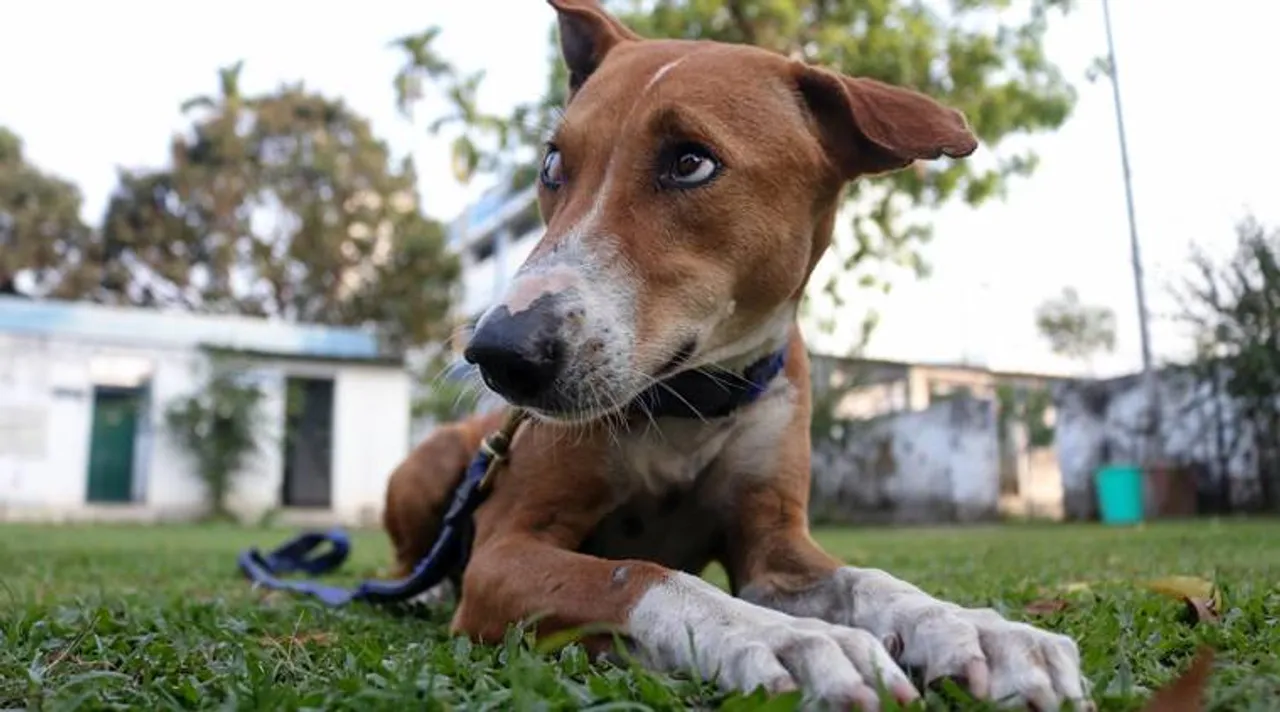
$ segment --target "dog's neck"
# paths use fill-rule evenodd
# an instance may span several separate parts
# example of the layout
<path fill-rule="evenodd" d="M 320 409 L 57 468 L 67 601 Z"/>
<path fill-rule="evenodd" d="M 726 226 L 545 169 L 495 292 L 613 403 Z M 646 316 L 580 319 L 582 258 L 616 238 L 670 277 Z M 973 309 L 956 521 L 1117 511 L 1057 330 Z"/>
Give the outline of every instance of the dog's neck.
<path fill-rule="evenodd" d="M 786 348 L 796 324 L 796 316 L 798 312 L 798 301 L 788 301 L 780 306 L 757 327 L 744 334 L 733 335 L 722 345 L 713 345 L 698 359 L 699 366 L 734 373 L 739 373 L 761 359 Z"/>
<path fill-rule="evenodd" d="M 656 384 L 640 394 L 629 406 L 632 412 L 650 419 L 667 417 L 709 419 L 726 417 L 755 401 L 782 372 L 785 366 L 786 346 L 762 357 L 739 372 L 722 369 L 700 368 L 685 371 Z"/>
<path fill-rule="evenodd" d="M 676 373 L 664 378 L 637 396 L 627 407 L 632 413 L 650 419 L 666 417 L 706 419 L 723 418 L 754 402 L 774 379 L 782 375 L 797 308 L 794 304 L 784 304 L 758 328 L 735 338 L 728 349 L 711 349 L 706 357 L 699 358 Z M 727 355 L 717 359 L 717 350 Z"/>

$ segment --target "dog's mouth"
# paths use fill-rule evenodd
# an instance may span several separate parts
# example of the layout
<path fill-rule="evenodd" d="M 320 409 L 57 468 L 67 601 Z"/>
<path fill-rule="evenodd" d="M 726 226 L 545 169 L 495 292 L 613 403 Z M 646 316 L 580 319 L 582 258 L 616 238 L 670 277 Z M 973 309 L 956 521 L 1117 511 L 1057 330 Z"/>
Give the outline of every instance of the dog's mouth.
<path fill-rule="evenodd" d="M 671 359 L 655 372 L 654 377 L 660 379 L 672 375 L 682 366 L 688 362 L 693 355 L 697 346 L 696 339 L 690 339 L 683 343 Z"/>
<path fill-rule="evenodd" d="M 612 405 L 583 408 L 581 403 L 570 402 L 557 394 L 548 402 L 525 406 L 526 410 L 539 419 L 547 422 L 570 425 L 581 425 L 616 415 L 623 414 L 641 394 L 661 381 L 677 374 L 693 357 L 697 349 L 697 339 L 689 339 L 682 344 L 668 361 L 658 368 L 642 387 L 627 398 L 619 399 Z"/>

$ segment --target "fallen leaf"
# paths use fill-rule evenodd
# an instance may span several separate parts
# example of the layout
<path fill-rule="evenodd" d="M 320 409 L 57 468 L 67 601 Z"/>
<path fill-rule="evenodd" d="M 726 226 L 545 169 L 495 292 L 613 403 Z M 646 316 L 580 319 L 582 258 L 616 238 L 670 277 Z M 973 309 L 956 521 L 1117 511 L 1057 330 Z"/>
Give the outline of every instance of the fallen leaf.
<path fill-rule="evenodd" d="M 1025 606 L 1025 612 L 1035 615 L 1045 615 L 1062 611 L 1068 607 L 1068 602 L 1062 599 L 1041 599 L 1030 603 Z"/>
<path fill-rule="evenodd" d="M 1158 593 L 1178 598 L 1213 598 L 1215 587 L 1212 582 L 1197 577 L 1187 576 L 1170 576 L 1144 582 L 1143 586 Z"/>
<path fill-rule="evenodd" d="M 1211 598 L 1204 599 L 1200 598 L 1186 598 L 1187 610 L 1186 614 L 1188 621 L 1193 625 L 1200 623 L 1214 623 L 1218 622 L 1220 618 L 1215 599 Z"/>
<path fill-rule="evenodd" d="M 1051 586 L 1041 586 L 1037 587 L 1037 593 L 1042 596 L 1047 597 L 1053 597 L 1061 595 L 1066 595 L 1090 592 L 1095 585 L 1104 582 L 1075 581 L 1071 581 Z"/>
<path fill-rule="evenodd" d="M 1205 646 L 1200 648 L 1188 669 L 1179 677 L 1156 692 L 1143 707 L 1141 712 L 1201 712 L 1204 708 L 1204 692 L 1212 666 L 1214 654 L 1212 649 Z"/>
<path fill-rule="evenodd" d="M 1171 576 L 1144 582 L 1143 586 L 1155 592 L 1182 600 L 1186 605 L 1186 619 L 1193 625 L 1200 623 L 1214 623 L 1218 621 L 1222 606 L 1220 590 L 1211 582 L 1200 578 L 1188 576 Z"/>

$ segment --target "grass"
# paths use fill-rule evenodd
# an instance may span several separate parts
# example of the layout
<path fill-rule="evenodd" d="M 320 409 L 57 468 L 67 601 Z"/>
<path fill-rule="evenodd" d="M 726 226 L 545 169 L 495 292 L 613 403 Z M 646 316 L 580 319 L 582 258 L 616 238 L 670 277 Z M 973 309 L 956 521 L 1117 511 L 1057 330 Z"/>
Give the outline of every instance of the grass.
<path fill-rule="evenodd" d="M 234 569 L 234 553 L 248 545 L 274 546 L 292 531 L 223 527 L 48 527 L 0 525 L 0 709 L 406 709 L 629 710 L 721 707 L 727 709 L 792 709 L 795 700 L 720 695 L 711 687 L 685 679 L 590 662 L 577 646 L 539 654 L 514 632 L 502 646 L 484 648 L 446 636 L 447 610 L 409 617 L 361 606 L 332 611 L 293 597 L 252 591 Z M 1082 526 L 1017 525 L 966 529 L 833 530 L 818 532 L 824 545 L 853 563 L 885 568 L 941 596 L 970 605 L 986 605 L 1076 637 L 1102 710 L 1136 710 L 1152 689 L 1177 676 L 1202 641 L 1219 650 L 1210 688 L 1211 710 L 1276 710 L 1280 681 L 1280 522 L 1201 522 L 1121 529 Z M 1181 604 L 1135 585 L 1143 579 L 1178 574 L 1216 580 L 1225 598 L 1220 624 L 1191 626 L 1181 618 Z M 360 532 L 347 577 L 377 575 L 389 556 L 381 533 Z M 1026 612 L 1027 603 L 1048 597 L 1066 600 L 1065 609 L 1039 617 Z"/>

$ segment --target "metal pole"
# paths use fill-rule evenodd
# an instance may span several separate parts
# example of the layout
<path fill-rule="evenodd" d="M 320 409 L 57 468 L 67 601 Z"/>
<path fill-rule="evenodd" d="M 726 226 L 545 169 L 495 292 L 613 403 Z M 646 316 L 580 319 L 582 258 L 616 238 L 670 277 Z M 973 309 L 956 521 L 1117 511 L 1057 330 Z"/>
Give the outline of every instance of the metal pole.
<path fill-rule="evenodd" d="M 1148 419 L 1142 456 L 1145 464 L 1152 465 L 1160 456 L 1160 416 L 1158 379 L 1152 361 L 1143 269 L 1136 220 L 1133 194 L 1116 59 L 1109 8 L 1109 0 L 1102 1 L 1108 52 L 1108 73 L 1112 89 L 1120 149 L 1129 227 L 1132 265 L 1134 278 L 1140 333 L 1144 384 L 1147 391 Z"/>

